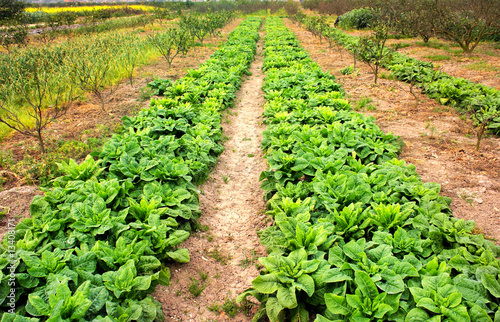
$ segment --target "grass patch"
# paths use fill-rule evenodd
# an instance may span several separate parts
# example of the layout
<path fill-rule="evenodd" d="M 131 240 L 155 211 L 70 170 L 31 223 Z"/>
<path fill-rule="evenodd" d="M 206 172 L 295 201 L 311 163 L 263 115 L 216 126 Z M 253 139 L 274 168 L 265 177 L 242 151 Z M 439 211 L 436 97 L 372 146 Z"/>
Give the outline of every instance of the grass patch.
<path fill-rule="evenodd" d="M 432 61 L 439 61 L 450 60 L 451 58 L 451 56 L 449 55 L 427 55 L 429 56 L 425 56 L 425 58 L 430 59 Z"/>
<path fill-rule="evenodd" d="M 376 107 L 372 104 L 370 103 L 373 101 L 372 98 L 368 97 L 362 97 L 357 101 L 355 107 L 354 105 L 354 110 L 358 111 L 359 110 L 376 110 Z"/>
<path fill-rule="evenodd" d="M 410 47 L 413 44 L 409 43 L 393 43 L 395 44 L 391 44 L 390 47 L 394 50 L 396 50 Z"/>
<path fill-rule="evenodd" d="M 450 50 L 450 46 L 448 44 L 437 41 L 439 40 L 431 39 L 426 43 L 422 41 L 418 41 L 417 40 L 416 45 L 423 47 L 433 48 L 436 49 L 440 49 L 448 51 Z"/>
<path fill-rule="evenodd" d="M 499 69 L 491 65 L 487 62 L 483 60 L 482 61 L 478 61 L 467 65 L 464 67 L 471 70 L 482 71 L 493 71 L 495 72 L 499 70 Z"/>

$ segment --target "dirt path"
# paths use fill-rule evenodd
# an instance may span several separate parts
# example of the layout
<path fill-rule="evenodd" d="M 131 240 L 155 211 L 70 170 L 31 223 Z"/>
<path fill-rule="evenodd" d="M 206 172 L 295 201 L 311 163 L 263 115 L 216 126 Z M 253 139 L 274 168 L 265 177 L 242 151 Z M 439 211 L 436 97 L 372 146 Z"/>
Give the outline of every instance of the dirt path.
<path fill-rule="evenodd" d="M 442 185 L 442 194 L 453 199 L 451 206 L 454 216 L 468 220 L 475 220 L 479 231 L 500 244 L 500 138 L 491 136 L 482 140 L 480 152 L 475 151 L 476 136 L 469 118 L 461 116 L 452 108 L 440 104 L 417 91 L 418 105 L 415 107 L 415 98 L 409 93 L 409 84 L 381 78 L 377 86 L 373 84 L 373 75 L 367 66 L 357 62 L 357 72 L 351 75 L 342 75 L 339 70 L 353 64 L 353 58 L 346 50 L 335 47 L 329 50 L 327 42 L 322 43 L 309 32 L 288 21 L 286 24 L 297 36 L 302 45 L 310 54 L 312 59 L 319 63 L 322 68 L 335 75 L 345 91 L 347 97 L 354 107 L 358 106 L 364 114 L 373 115 L 384 132 L 391 132 L 400 136 L 406 145 L 399 158 L 415 165 L 419 174 L 424 182 L 436 182 Z"/>
<path fill-rule="evenodd" d="M 261 229 L 265 219 L 263 193 L 260 189 L 259 175 L 267 167 L 260 148 L 263 128 L 261 115 L 263 111 L 264 99 L 261 89 L 264 76 L 261 70 L 262 62 L 262 39 L 258 44 L 257 56 L 250 69 L 251 75 L 244 80 L 236 99 L 236 106 L 228 112 L 223 125 L 225 134 L 228 138 L 224 145 L 226 149 L 206 183 L 200 187 L 200 200 L 202 215 L 200 222 L 203 228 L 180 246 L 190 249 L 191 259 L 190 263 L 171 265 L 172 285 L 166 288 L 160 286 L 153 295 L 162 303 L 167 321 L 251 321 L 251 315 L 245 315 L 245 308 L 237 308 L 233 299 L 245 289 L 251 286 L 251 281 L 259 274 L 256 266 L 258 257 L 264 256 L 265 249 L 260 244 L 256 232 Z M 193 296 L 194 290 L 205 288 L 198 297 Z M 230 318 L 232 308 L 237 314 L 235 318 Z M 227 312 L 222 309 L 224 304 Z"/>

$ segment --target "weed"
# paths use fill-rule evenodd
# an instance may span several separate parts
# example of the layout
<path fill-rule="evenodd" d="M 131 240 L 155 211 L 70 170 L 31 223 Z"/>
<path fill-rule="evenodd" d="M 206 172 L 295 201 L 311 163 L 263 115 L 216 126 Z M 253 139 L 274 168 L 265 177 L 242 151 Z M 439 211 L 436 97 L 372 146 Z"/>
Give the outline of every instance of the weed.
<path fill-rule="evenodd" d="M 5 208 L 1 210 L 0 211 L 0 220 L 6 215 L 9 213 L 10 209 L 8 207 L 0 206 L 0 208 Z"/>
<path fill-rule="evenodd" d="M 212 242 L 214 238 L 214 236 L 210 234 L 209 234 L 206 236 L 207 240 L 207 241 Z"/>
<path fill-rule="evenodd" d="M 193 296 L 198 297 L 203 291 L 206 287 L 207 285 L 204 283 L 202 283 L 193 277 L 190 277 L 191 281 L 189 285 L 189 291 Z"/>
<path fill-rule="evenodd" d="M 353 73 L 354 73 L 355 70 L 353 66 L 354 65 L 350 65 L 340 70 L 340 73 L 344 75 L 349 75 Z"/>
<path fill-rule="evenodd" d="M 222 178 L 225 184 L 226 183 L 227 184 L 229 180 L 229 176 L 227 175 L 223 175 Z"/>
<path fill-rule="evenodd" d="M 382 71 L 380 74 L 380 78 L 390 80 L 394 80 L 395 78 L 394 74 L 392 72 L 388 72 Z"/>
<path fill-rule="evenodd" d="M 499 69 L 489 64 L 488 62 L 484 61 L 479 61 L 477 62 L 476 62 L 466 65 L 466 68 L 469 69 L 479 71 L 493 71 L 495 72 L 499 70 Z"/>
<path fill-rule="evenodd" d="M 470 205 L 473 205 L 474 202 L 476 197 L 477 197 L 477 194 L 469 191 L 465 189 L 462 189 L 457 192 L 458 197 L 459 197 L 465 201 Z"/>
<path fill-rule="evenodd" d="M 252 250 L 252 253 L 250 257 L 249 258 L 246 254 L 244 259 L 240 261 L 239 266 L 243 267 L 245 269 L 249 267 L 254 264 L 258 257 L 255 252 L 255 250 Z"/>
<path fill-rule="evenodd" d="M 248 154 L 248 157 L 254 157 L 254 154 Z"/>
<path fill-rule="evenodd" d="M 201 231 L 205 232 L 209 230 L 209 226 L 208 225 L 204 225 L 200 223 L 196 219 L 193 223 L 193 229 L 196 231 Z"/>
<path fill-rule="evenodd" d="M 252 302 L 246 299 L 245 299 L 240 303 L 239 308 L 240 306 L 240 311 L 242 311 L 246 316 L 250 316 L 251 315 L 251 311 L 253 307 L 255 304 Z"/>
<path fill-rule="evenodd" d="M 222 143 L 226 142 L 230 140 L 230 137 L 225 135 L 223 135 L 222 139 Z"/>
<path fill-rule="evenodd" d="M 222 306 L 222 310 L 230 317 L 233 318 L 237 315 L 240 310 L 240 308 L 238 304 L 236 303 L 235 299 L 231 299 L 227 298 L 226 299 Z"/>
<path fill-rule="evenodd" d="M 177 290 L 175 293 L 176 296 L 181 296 L 182 293 L 181 290 Z"/>
<path fill-rule="evenodd" d="M 390 45 L 393 49 L 393 50 L 397 51 L 399 49 L 406 48 L 411 46 L 411 43 L 395 43 Z"/>
<path fill-rule="evenodd" d="M 205 272 L 201 271 L 201 270 L 200 268 L 198 272 L 200 277 L 203 281 L 206 281 L 207 280 L 209 275 L 208 272 Z"/>
<path fill-rule="evenodd" d="M 232 256 L 229 254 L 225 255 L 220 251 L 219 246 L 220 245 L 216 245 L 213 251 L 208 252 L 208 255 L 213 258 L 217 261 L 220 262 L 225 265 L 232 259 Z"/>
<path fill-rule="evenodd" d="M 221 306 L 219 306 L 221 305 L 215 302 L 214 301 L 211 305 L 207 306 L 207 309 L 210 311 L 220 313 L 222 310 Z"/>
<path fill-rule="evenodd" d="M 252 139 L 250 138 L 243 138 L 242 141 L 249 141 Z"/>
<path fill-rule="evenodd" d="M 442 49 L 448 51 L 450 50 L 449 45 L 445 44 L 446 43 L 441 43 L 436 40 L 429 40 L 427 43 L 423 42 L 416 42 L 416 43 L 418 46 L 427 47 L 438 49 Z"/>
<path fill-rule="evenodd" d="M 149 99 L 153 96 L 154 92 L 150 87 L 145 86 L 139 89 L 140 93 L 139 99 L 142 103 L 143 102 Z"/>
<path fill-rule="evenodd" d="M 357 110 L 362 110 L 366 108 L 372 101 L 373 100 L 369 97 L 362 97 L 357 101 L 355 106 L 354 109 Z"/>

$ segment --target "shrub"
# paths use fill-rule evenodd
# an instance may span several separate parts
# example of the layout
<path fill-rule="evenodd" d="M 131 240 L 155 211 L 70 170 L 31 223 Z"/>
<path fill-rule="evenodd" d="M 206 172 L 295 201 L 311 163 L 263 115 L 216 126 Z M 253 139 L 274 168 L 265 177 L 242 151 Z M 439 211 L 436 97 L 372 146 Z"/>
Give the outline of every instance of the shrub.
<path fill-rule="evenodd" d="M 351 11 L 346 13 L 340 17 L 340 26 L 343 28 L 365 29 L 363 28 L 373 27 L 376 23 L 376 16 L 372 9 L 368 8 L 361 8 L 359 9 L 355 9 Z"/>

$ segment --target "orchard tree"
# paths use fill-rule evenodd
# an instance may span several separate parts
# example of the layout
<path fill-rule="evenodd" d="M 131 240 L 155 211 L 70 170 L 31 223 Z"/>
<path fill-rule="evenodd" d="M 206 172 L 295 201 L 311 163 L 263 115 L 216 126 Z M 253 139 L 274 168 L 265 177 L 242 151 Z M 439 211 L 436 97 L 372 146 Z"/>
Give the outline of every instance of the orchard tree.
<path fill-rule="evenodd" d="M 25 7 L 25 2 L 21 0 L 0 0 L 0 23 L 7 21 L 16 20 L 16 19 L 23 11 Z"/>
<path fill-rule="evenodd" d="M 466 54 L 470 54 L 486 36 L 500 33 L 500 0 L 434 0 L 429 9 L 433 18 L 433 28 L 437 35 L 441 37 L 452 41 L 458 44 Z"/>

